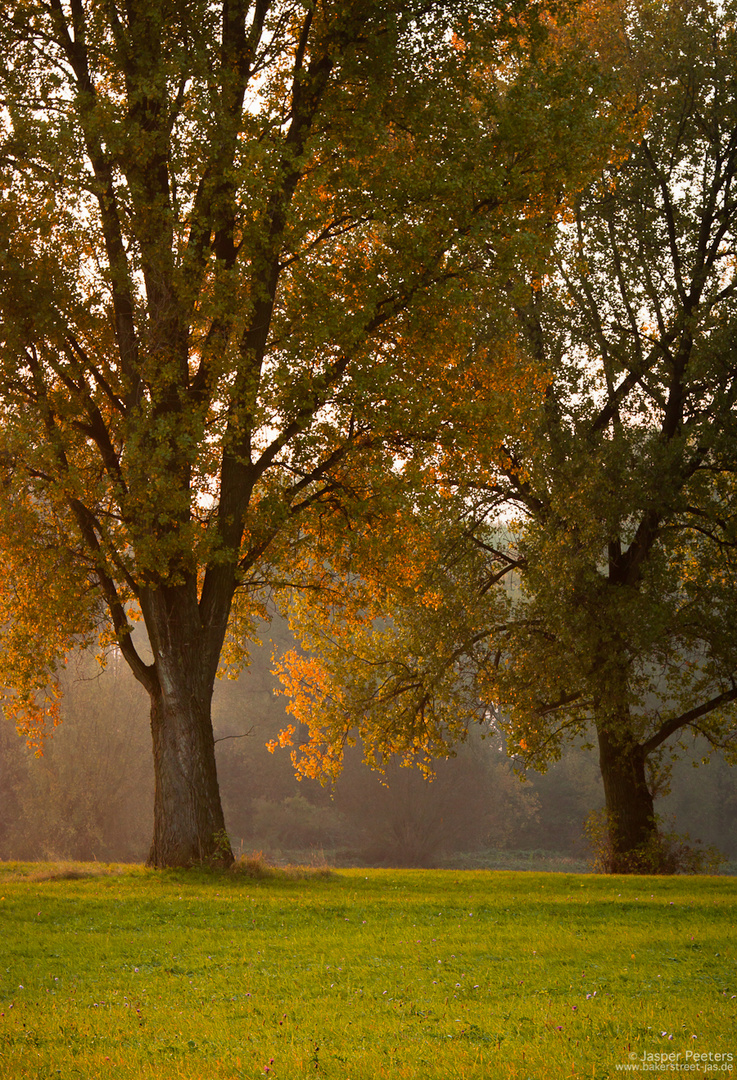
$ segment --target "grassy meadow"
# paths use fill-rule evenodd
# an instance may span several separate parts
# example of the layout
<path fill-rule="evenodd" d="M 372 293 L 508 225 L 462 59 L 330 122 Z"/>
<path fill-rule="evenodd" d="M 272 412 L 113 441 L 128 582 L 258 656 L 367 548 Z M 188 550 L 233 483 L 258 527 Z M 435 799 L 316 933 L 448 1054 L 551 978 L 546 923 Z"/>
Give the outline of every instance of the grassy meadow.
<path fill-rule="evenodd" d="M 638 1069 L 647 1076 L 726 1075 L 737 1073 L 736 880 L 729 878 L 623 878 L 588 875 L 469 871 L 340 870 L 328 875 L 247 877 L 245 873 L 156 872 L 134 867 L 47 866 L 0 863 L 0 1078 L 95 1077 L 219 1080 L 318 1077 L 338 1080 L 492 1078 L 615 1077 Z"/>

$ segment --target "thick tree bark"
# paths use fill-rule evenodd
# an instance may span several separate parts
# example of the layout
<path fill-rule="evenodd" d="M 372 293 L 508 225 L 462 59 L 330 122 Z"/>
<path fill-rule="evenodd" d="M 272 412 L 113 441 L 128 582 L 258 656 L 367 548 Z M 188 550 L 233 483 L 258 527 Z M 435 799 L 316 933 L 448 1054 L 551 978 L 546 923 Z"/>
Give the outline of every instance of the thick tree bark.
<path fill-rule="evenodd" d="M 182 686 L 170 693 L 151 696 L 151 721 L 155 778 L 154 833 L 148 864 L 155 867 L 188 866 L 198 864 L 229 865 L 233 858 L 225 827 L 217 777 L 209 701 L 187 699 L 187 686 Z"/>
<path fill-rule="evenodd" d="M 657 828 L 652 795 L 647 785 L 644 749 L 635 741 L 612 734 L 608 728 L 602 725 L 597 727 L 601 771 L 605 795 L 611 851 L 611 873 L 657 872 Z"/>
<path fill-rule="evenodd" d="M 148 593 L 141 602 L 154 656 L 153 677 L 149 687 L 155 776 L 154 835 L 148 863 L 156 867 L 188 866 L 205 863 L 226 866 L 233 862 L 233 857 L 226 832 L 217 776 L 211 715 L 211 703 L 216 667 L 199 619 L 195 592 L 183 586 Z"/>

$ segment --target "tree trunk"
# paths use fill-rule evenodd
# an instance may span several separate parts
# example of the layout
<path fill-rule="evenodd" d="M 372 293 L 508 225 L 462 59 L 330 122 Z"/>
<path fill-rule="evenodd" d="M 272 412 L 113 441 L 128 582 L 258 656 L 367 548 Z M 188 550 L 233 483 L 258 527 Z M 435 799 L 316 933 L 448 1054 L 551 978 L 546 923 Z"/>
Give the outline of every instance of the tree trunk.
<path fill-rule="evenodd" d="M 609 862 L 612 873 L 657 872 L 660 868 L 657 864 L 657 827 L 654 812 L 653 798 L 647 785 L 644 754 L 639 744 L 611 734 L 606 727 L 597 726 L 601 771 L 605 795 L 611 851 Z"/>
<path fill-rule="evenodd" d="M 217 776 L 211 715 L 211 703 L 216 665 L 207 649 L 195 602 L 193 607 L 187 588 L 149 592 L 141 601 L 154 659 L 155 676 L 149 689 L 155 777 L 154 834 L 148 864 L 155 867 L 182 867 L 205 863 L 226 866 L 232 864 L 233 856 L 226 832 Z"/>
<path fill-rule="evenodd" d="M 148 864 L 157 867 L 189 866 L 201 863 L 229 865 L 233 858 L 225 827 L 217 777 L 209 701 L 185 700 L 185 694 L 176 692 L 151 696 L 151 721 L 155 777 L 154 834 Z"/>

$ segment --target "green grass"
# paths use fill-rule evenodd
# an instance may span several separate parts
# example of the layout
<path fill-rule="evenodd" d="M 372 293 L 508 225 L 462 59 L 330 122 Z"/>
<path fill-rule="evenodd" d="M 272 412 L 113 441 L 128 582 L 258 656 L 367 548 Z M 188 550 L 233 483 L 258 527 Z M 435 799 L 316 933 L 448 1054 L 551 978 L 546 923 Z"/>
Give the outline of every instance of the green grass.
<path fill-rule="evenodd" d="M 708 1053 L 737 1055 L 735 944 L 735 881 L 728 878 L 631 878 L 479 871 L 339 871 L 329 876 L 247 878 L 235 875 L 144 871 L 136 867 L 98 868 L 95 875 L 73 877 L 91 868 L 0 865 L 0 1077 L 238 1078 L 452 1078 L 603 1077 L 627 1075 L 615 1067 L 655 1054 Z M 730 1075 L 713 1061 L 709 1075 Z M 674 1076 L 659 1067 L 643 1075 Z"/>

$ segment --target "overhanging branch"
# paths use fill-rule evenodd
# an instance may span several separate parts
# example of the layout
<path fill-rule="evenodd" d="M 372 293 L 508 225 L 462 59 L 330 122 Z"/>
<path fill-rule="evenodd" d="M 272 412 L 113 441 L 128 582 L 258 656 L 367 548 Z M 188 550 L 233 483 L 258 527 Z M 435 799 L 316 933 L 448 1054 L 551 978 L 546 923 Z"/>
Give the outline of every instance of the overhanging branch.
<path fill-rule="evenodd" d="M 678 730 L 691 724 L 703 717 L 723 706 L 737 700 L 737 686 L 733 686 L 731 689 L 692 709 L 668 721 L 642 745 L 643 754 L 646 757 Z"/>

